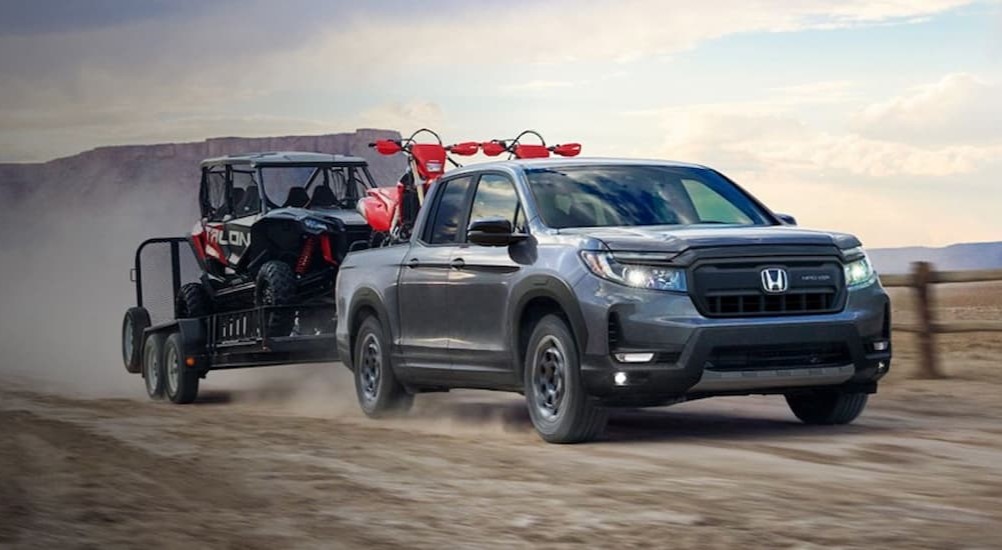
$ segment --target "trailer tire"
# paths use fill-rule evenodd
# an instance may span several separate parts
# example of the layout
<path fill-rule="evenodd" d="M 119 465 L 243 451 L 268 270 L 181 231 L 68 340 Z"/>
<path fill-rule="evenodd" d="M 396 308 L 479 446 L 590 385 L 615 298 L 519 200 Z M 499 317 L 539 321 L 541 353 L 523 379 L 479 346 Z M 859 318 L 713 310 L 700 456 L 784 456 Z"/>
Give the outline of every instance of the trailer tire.
<path fill-rule="evenodd" d="M 180 333 L 173 333 L 165 341 L 163 352 L 164 389 L 169 400 L 176 404 L 187 404 L 193 402 L 197 397 L 199 386 L 199 373 L 186 365 L 183 342 Z"/>
<path fill-rule="evenodd" d="M 407 412 L 412 407 L 413 397 L 397 380 L 393 371 L 389 355 L 389 347 L 382 326 L 377 318 L 371 315 L 363 320 L 355 336 L 355 345 L 353 361 L 356 393 L 362 411 L 371 418 L 379 418 Z"/>
<path fill-rule="evenodd" d="M 175 304 L 175 319 L 196 318 L 205 317 L 212 313 L 212 302 L 202 283 L 195 282 L 183 285 L 179 290 Z"/>
<path fill-rule="evenodd" d="M 291 305 L 295 302 L 297 284 L 296 277 L 291 268 L 288 264 L 280 261 L 269 261 L 264 264 L 259 271 L 256 279 L 255 302 L 258 307 L 265 306 L 284 306 Z M 290 310 L 282 310 L 266 313 L 264 330 L 268 336 L 288 336 L 292 331 L 295 320 L 295 312 Z"/>
<path fill-rule="evenodd" d="M 151 399 L 158 400 L 163 398 L 164 390 L 163 345 L 164 340 L 163 335 L 155 333 L 147 336 L 143 349 L 142 373 L 147 393 Z"/>
<path fill-rule="evenodd" d="M 128 309 L 123 319 L 122 332 L 122 350 L 125 367 L 128 372 L 133 374 L 142 372 L 142 358 L 141 353 L 144 330 L 150 326 L 151 322 L 148 311 L 141 307 L 133 307 Z"/>

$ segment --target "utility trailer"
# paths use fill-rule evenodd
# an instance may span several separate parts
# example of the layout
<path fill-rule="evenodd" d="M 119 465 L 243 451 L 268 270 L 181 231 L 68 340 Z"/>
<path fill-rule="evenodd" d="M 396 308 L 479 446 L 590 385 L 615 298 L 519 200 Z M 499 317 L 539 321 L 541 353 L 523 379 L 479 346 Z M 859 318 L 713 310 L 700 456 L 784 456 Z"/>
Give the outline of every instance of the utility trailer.
<path fill-rule="evenodd" d="M 178 405 L 196 400 L 200 380 L 213 370 L 334 361 L 337 357 L 334 332 L 336 313 L 333 296 L 290 305 L 268 305 L 220 312 L 194 318 L 176 318 L 175 308 L 181 288 L 187 283 L 197 281 L 201 272 L 190 240 L 181 237 L 147 239 L 137 249 L 131 278 L 135 286 L 136 305 L 127 310 L 122 327 L 122 350 L 126 371 L 143 376 L 148 395 L 153 399 L 167 398 Z M 292 329 L 288 334 L 269 334 L 269 319 L 275 315 L 293 318 Z M 170 277 L 152 277 L 151 273 L 169 273 Z"/>

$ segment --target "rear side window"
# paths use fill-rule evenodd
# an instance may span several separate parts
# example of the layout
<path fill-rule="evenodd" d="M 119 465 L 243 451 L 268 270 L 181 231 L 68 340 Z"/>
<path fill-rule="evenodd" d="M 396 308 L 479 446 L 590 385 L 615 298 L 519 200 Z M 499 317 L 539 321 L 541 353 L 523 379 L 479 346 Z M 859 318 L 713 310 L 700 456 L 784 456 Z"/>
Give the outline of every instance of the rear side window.
<path fill-rule="evenodd" d="M 225 215 L 230 213 L 227 207 L 226 184 L 225 172 L 219 171 L 211 171 L 206 173 L 203 194 L 203 216 L 212 221 L 220 221 Z"/>
<path fill-rule="evenodd" d="M 443 182 L 445 187 L 441 190 L 434 215 L 434 219 L 425 240 L 430 244 L 447 244 L 456 242 L 462 220 L 463 208 L 464 201 L 471 182 L 471 177 L 464 177 Z"/>
<path fill-rule="evenodd" d="M 475 192 L 470 218 L 470 222 L 480 219 L 498 217 L 509 220 L 516 232 L 524 232 L 520 207 L 516 191 L 512 182 L 506 177 L 495 174 L 484 174 L 480 179 Z"/>

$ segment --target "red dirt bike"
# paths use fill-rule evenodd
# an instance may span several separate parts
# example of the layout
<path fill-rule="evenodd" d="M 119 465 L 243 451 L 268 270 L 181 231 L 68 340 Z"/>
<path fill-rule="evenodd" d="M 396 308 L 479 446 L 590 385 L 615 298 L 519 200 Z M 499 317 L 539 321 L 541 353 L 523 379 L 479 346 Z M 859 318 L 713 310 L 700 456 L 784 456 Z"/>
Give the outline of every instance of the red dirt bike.
<path fill-rule="evenodd" d="M 457 167 L 461 165 L 449 158 L 448 153 L 461 156 L 472 156 L 479 151 L 479 143 L 467 142 L 444 146 L 439 136 L 431 130 L 424 128 L 415 132 L 408 138 L 401 140 L 380 140 L 368 145 L 383 155 L 405 154 L 408 158 L 408 169 L 395 187 L 381 187 L 368 190 L 366 196 L 358 201 L 357 209 L 373 230 L 369 247 L 384 246 L 409 239 L 417 214 L 432 183 L 444 174 L 446 161 Z M 419 143 L 414 139 L 424 132 L 434 137 L 435 143 Z"/>
<path fill-rule="evenodd" d="M 499 140 L 495 139 L 488 142 L 479 143 L 479 147 L 485 155 L 493 157 L 508 152 L 510 159 L 548 158 L 551 153 L 565 157 L 574 157 L 581 153 L 581 145 L 577 143 L 570 143 L 547 146 L 542 136 L 534 130 L 525 130 L 513 139 Z M 521 143 L 522 138 L 528 135 L 532 135 L 539 139 L 540 144 L 525 144 Z"/>

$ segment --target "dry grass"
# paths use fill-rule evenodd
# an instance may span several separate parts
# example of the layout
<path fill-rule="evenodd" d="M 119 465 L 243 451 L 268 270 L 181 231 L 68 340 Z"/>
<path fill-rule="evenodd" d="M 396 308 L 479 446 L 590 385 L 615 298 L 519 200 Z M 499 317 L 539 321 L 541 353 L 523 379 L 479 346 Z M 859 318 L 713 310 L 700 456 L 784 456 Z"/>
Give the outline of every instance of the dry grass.
<path fill-rule="evenodd" d="M 947 376 L 967 379 L 995 381 L 1002 372 L 1002 332 L 985 333 L 939 335 L 936 340 L 944 372 Z M 1002 282 L 988 283 L 935 285 L 934 290 L 935 315 L 939 321 L 972 320 L 1002 320 Z M 895 350 L 895 370 L 899 376 L 892 376 L 889 382 L 914 374 L 917 363 L 916 335 L 898 332 L 893 335 Z M 895 322 L 914 323 L 916 319 L 914 299 L 909 288 L 889 289 L 892 302 L 892 314 Z"/>

